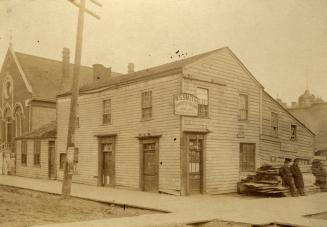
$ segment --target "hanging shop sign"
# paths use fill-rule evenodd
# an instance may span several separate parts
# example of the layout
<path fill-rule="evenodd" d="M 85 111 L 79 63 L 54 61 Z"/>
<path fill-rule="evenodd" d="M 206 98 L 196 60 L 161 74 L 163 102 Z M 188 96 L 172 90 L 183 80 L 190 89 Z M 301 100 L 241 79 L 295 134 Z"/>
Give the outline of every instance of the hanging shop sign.
<path fill-rule="evenodd" d="M 179 95 L 174 96 L 175 112 L 176 115 L 191 116 L 197 116 L 198 114 L 198 98 L 195 96 L 191 94 L 187 93 L 183 93 Z"/>

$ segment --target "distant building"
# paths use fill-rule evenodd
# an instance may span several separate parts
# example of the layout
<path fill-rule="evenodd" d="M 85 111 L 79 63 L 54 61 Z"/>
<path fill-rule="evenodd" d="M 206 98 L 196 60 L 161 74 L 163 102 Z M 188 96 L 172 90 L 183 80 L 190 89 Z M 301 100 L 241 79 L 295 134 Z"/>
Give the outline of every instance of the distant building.
<path fill-rule="evenodd" d="M 314 134 L 267 93 L 261 85 L 228 47 L 216 50 L 174 62 L 135 72 L 131 69 L 128 74 L 110 78 L 107 82 L 99 82 L 81 87 L 78 103 L 78 114 L 79 124 L 75 134 L 75 146 L 78 147 L 76 173 L 73 177 L 74 182 L 100 186 L 119 187 L 181 195 L 204 193 L 213 194 L 236 192 L 238 182 L 241 176 L 253 172 L 264 163 L 282 163 L 285 157 L 300 158 L 305 162 L 309 162 L 313 155 Z M 70 93 L 65 93 L 57 97 L 57 178 L 63 179 L 63 162 L 66 156 L 66 145 L 70 98 Z"/>
<path fill-rule="evenodd" d="M 309 128 L 316 134 L 315 143 L 315 150 L 317 154 L 326 154 L 327 150 L 327 102 L 324 102 L 322 98 L 316 97 L 307 89 L 298 99 L 298 103 L 294 103 L 289 109 L 290 113 L 291 113 L 305 124 Z"/>

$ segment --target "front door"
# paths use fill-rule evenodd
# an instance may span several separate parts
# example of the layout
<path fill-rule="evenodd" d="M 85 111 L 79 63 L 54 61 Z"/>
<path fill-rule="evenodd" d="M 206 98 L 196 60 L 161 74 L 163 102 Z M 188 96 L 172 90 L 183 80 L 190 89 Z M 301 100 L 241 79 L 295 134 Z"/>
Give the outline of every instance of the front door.
<path fill-rule="evenodd" d="M 197 194 L 202 193 L 203 187 L 203 154 L 204 136 L 202 135 L 192 134 L 188 134 L 187 136 L 186 134 L 187 146 L 187 152 L 188 156 L 187 158 L 188 166 L 187 164 L 188 174 L 188 190 L 189 194 Z"/>
<path fill-rule="evenodd" d="M 141 167 L 143 171 L 142 175 L 143 183 L 142 187 L 143 191 L 154 191 L 152 192 L 158 191 L 159 181 L 159 176 L 158 171 L 159 173 L 158 158 L 158 139 L 148 139 L 142 141 L 142 155 L 143 160 L 142 165 Z"/>
<path fill-rule="evenodd" d="M 47 176 L 51 179 L 55 179 L 56 176 L 55 175 L 56 168 L 55 163 L 55 141 L 49 141 L 48 147 L 49 151 L 48 158 L 49 158 L 49 162 L 48 166 L 49 176 Z"/>
<path fill-rule="evenodd" d="M 115 183 L 115 142 L 114 137 L 105 137 L 100 139 L 99 163 L 99 167 L 100 184 L 103 186 L 113 186 Z"/>

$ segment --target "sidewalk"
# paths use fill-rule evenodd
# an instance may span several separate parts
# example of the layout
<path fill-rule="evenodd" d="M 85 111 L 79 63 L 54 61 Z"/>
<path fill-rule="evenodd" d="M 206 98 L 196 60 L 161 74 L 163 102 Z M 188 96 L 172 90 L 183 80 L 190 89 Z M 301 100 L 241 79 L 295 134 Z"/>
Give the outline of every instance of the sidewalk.
<path fill-rule="evenodd" d="M 222 195 L 216 196 L 204 195 L 184 197 L 153 193 L 149 193 L 137 191 L 90 186 L 79 184 L 72 184 L 72 196 L 94 200 L 136 207 L 168 212 L 171 213 L 155 214 L 149 214 L 140 216 L 89 221 L 74 223 L 46 225 L 47 226 L 152 226 L 162 224 L 187 223 L 191 223 L 216 219 L 244 223 L 260 225 L 260 224 L 279 223 L 302 226 L 312 226 L 327 227 L 327 220 L 304 218 L 303 216 L 327 211 L 327 193 L 321 193 L 310 195 L 303 197 L 271 198 L 256 198 L 233 195 Z M 61 182 L 57 181 L 43 180 L 11 176 L 0 175 L 0 184 L 41 191 L 58 194 L 61 192 Z"/>

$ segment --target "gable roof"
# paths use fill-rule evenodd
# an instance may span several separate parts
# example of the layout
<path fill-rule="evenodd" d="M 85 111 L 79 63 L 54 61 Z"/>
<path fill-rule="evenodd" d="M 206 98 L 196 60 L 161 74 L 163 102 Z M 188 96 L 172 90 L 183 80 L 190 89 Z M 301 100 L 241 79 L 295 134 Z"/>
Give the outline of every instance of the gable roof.
<path fill-rule="evenodd" d="M 124 74 L 117 77 L 113 77 L 108 80 L 109 81 L 103 82 L 97 82 L 83 86 L 82 86 L 80 90 L 82 91 L 86 91 L 109 87 L 112 85 L 122 84 L 125 83 L 134 82 L 145 79 L 152 79 L 157 78 L 158 74 L 160 74 L 169 71 L 181 69 L 185 66 L 192 63 L 197 61 L 211 54 L 226 48 L 228 47 L 223 47 L 225 48 L 222 48 L 207 52 L 187 58 L 173 62 L 149 68 L 131 73 Z"/>
<path fill-rule="evenodd" d="M 14 51 L 11 45 L 7 51 L 11 53 L 15 63 L 16 64 L 23 79 L 28 90 L 32 95 L 33 98 L 40 98 L 46 100 L 55 100 L 56 96 L 57 95 L 63 92 L 62 80 L 63 75 L 62 66 L 62 61 L 55 60 L 23 53 Z M 80 74 L 79 81 L 80 85 L 84 85 L 89 83 L 93 83 L 93 67 L 81 66 L 80 70 Z M 69 77 L 67 81 L 70 84 L 63 87 L 67 88 L 71 87 L 73 71 L 73 64 L 70 65 Z M 112 73 L 113 76 L 121 75 L 121 74 L 113 72 Z"/>
<path fill-rule="evenodd" d="M 17 58 L 33 90 L 32 94 L 35 97 L 39 97 L 49 99 L 55 99 L 56 95 L 60 93 L 61 88 L 62 76 L 62 62 L 60 61 L 45 58 L 26 54 L 17 52 L 15 53 Z M 80 82 L 85 84 L 86 83 L 92 83 L 93 77 L 92 68 L 83 66 L 81 66 L 80 73 Z M 74 65 L 70 64 L 70 75 L 72 75 L 73 66 Z M 72 76 L 70 76 L 70 83 L 72 79 Z"/>
<path fill-rule="evenodd" d="M 37 129 L 30 132 L 26 133 L 21 136 L 15 138 L 16 140 L 27 139 L 37 139 L 52 138 L 56 138 L 57 132 L 57 128 L 56 130 L 57 124 L 56 126 L 56 121 L 53 121 Z"/>
<path fill-rule="evenodd" d="M 82 92 L 94 90 L 107 88 L 112 86 L 140 81 L 145 79 L 149 80 L 157 78 L 161 75 L 165 75 L 164 73 L 169 71 L 173 71 L 180 72 L 177 70 L 182 70 L 182 68 L 188 65 L 196 62 L 209 56 L 214 53 L 224 50 L 228 50 L 231 54 L 233 58 L 237 61 L 250 77 L 256 82 L 259 87 L 263 87 L 255 78 L 246 68 L 243 64 L 228 47 L 225 47 L 207 52 L 173 62 L 168 63 L 161 65 L 138 71 L 111 78 L 105 82 L 97 82 L 85 85 L 81 87 L 80 91 Z M 66 93 L 59 96 L 64 96 L 70 93 Z"/>

